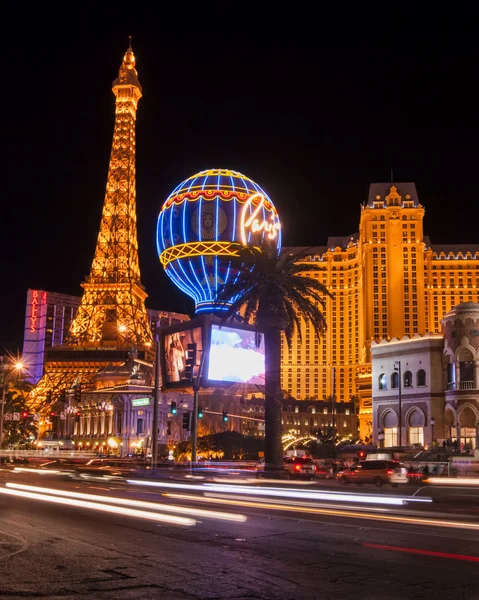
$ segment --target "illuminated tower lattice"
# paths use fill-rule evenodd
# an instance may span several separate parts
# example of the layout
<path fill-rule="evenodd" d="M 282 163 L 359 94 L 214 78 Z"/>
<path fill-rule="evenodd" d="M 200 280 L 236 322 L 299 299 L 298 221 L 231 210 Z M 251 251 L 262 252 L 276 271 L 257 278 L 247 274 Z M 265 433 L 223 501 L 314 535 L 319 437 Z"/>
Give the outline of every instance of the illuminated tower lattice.
<path fill-rule="evenodd" d="M 82 285 L 84 292 L 81 303 L 71 327 L 68 343 L 78 345 L 123 345 L 130 344 L 143 345 L 151 342 L 151 334 L 144 302 L 147 295 L 140 281 L 136 217 L 135 129 L 137 104 L 142 95 L 142 90 L 135 67 L 135 57 L 130 45 L 123 59 L 118 78 L 113 83 L 113 91 L 116 97 L 116 116 L 104 205 L 96 249 L 89 277 Z"/>

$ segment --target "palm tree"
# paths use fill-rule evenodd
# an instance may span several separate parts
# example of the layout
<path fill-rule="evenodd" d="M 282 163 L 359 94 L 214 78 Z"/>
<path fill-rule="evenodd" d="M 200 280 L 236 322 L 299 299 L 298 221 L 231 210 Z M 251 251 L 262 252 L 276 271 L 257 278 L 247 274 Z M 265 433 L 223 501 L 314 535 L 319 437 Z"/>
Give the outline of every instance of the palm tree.
<path fill-rule="evenodd" d="M 301 344 L 301 319 L 311 323 L 318 338 L 326 329 L 326 323 L 322 310 L 325 306 L 325 295 L 333 297 L 326 287 L 317 280 L 305 275 L 305 271 L 319 271 L 322 266 L 310 262 L 305 268 L 304 261 L 308 251 L 294 254 L 284 252 L 279 256 L 274 252 L 253 247 L 245 247 L 240 250 L 239 256 L 234 266 L 238 269 L 238 274 L 234 281 L 223 286 L 218 293 L 216 302 L 229 306 L 222 321 L 230 320 L 240 313 L 245 323 L 255 322 L 258 343 L 258 334 L 263 334 L 265 343 L 265 458 L 266 470 L 283 472 L 282 426 L 281 421 L 282 401 L 281 378 L 281 335 L 283 331 L 290 348 L 294 332 L 298 332 L 299 341 Z"/>

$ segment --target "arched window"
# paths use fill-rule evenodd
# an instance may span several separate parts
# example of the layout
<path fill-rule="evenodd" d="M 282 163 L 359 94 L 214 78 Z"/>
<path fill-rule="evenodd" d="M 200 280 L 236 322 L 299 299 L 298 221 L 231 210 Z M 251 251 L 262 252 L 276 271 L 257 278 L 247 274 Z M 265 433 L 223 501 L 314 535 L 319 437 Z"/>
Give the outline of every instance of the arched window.
<path fill-rule="evenodd" d="M 413 379 L 411 371 L 405 371 L 403 378 L 404 380 L 404 387 L 412 387 L 413 384 L 412 383 Z"/>
<path fill-rule="evenodd" d="M 393 389 L 397 389 L 399 386 L 399 377 L 397 372 L 395 370 L 391 375 L 391 388 Z"/>
<path fill-rule="evenodd" d="M 383 372 L 381 375 L 380 373 L 378 380 L 379 390 L 387 390 L 387 378 L 385 374 Z"/>
<path fill-rule="evenodd" d="M 424 369 L 420 369 L 417 373 L 417 386 L 426 386 L 426 373 Z"/>
<path fill-rule="evenodd" d="M 292 407 L 293 406 L 289 405 L 287 407 L 287 412 L 292 412 Z"/>

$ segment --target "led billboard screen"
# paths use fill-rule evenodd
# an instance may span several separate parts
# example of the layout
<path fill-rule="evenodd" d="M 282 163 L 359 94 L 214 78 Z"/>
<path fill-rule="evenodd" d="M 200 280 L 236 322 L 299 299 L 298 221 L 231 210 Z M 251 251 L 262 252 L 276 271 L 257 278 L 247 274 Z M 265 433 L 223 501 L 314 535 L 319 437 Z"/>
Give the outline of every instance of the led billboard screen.
<path fill-rule="evenodd" d="M 200 365 L 202 346 L 202 327 L 195 327 L 191 329 L 186 329 L 172 333 L 165 333 L 163 337 L 163 345 L 165 368 L 165 384 L 174 383 L 186 381 L 185 373 L 188 344 L 196 343 L 196 366 Z"/>
<path fill-rule="evenodd" d="M 260 385 L 264 385 L 265 366 L 264 345 L 264 339 L 262 335 L 260 345 L 256 348 L 255 339 L 255 333 L 252 331 L 235 328 L 212 325 L 209 358 L 208 379 L 213 381 L 234 382 L 240 382 Z"/>

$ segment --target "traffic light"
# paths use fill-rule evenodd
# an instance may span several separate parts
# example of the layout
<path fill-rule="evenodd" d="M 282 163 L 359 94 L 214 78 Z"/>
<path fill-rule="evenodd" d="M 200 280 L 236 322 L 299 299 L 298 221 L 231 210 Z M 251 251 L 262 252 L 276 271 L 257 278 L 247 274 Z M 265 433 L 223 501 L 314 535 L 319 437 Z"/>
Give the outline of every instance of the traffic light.
<path fill-rule="evenodd" d="M 177 405 L 175 401 L 172 401 L 171 404 L 171 414 L 176 414 L 177 412 Z"/>
<path fill-rule="evenodd" d="M 360 450 L 358 453 L 358 457 L 362 460 L 365 459 L 366 456 L 366 452 L 364 450 Z"/>
<path fill-rule="evenodd" d="M 79 411 L 77 411 L 75 417 L 75 422 L 78 423 L 80 422 L 81 412 Z"/>
<path fill-rule="evenodd" d="M 21 414 L 21 418 L 24 419 L 25 419 L 29 417 L 29 412 L 27 411 L 23 411 Z"/>
<path fill-rule="evenodd" d="M 82 393 L 81 388 L 81 384 L 77 384 L 74 389 L 74 399 L 75 403 L 80 403 L 81 401 L 81 395 Z"/>
<path fill-rule="evenodd" d="M 60 391 L 59 397 L 59 401 L 65 403 L 66 401 L 66 390 L 64 389 Z"/>
<path fill-rule="evenodd" d="M 183 412 L 183 421 L 182 425 L 183 429 L 188 430 L 190 429 L 190 414 L 189 412 L 185 412 L 184 414 Z"/>
<path fill-rule="evenodd" d="M 228 420 L 228 414 L 226 410 L 223 410 L 222 414 L 222 418 L 224 422 L 227 422 Z"/>
<path fill-rule="evenodd" d="M 202 418 L 203 416 L 203 408 L 204 407 L 200 406 L 198 408 L 198 418 Z"/>
<path fill-rule="evenodd" d="M 52 401 L 52 392 L 50 389 L 46 394 L 46 400 L 49 405 Z"/>
<path fill-rule="evenodd" d="M 194 374 L 194 367 L 196 363 L 196 351 L 197 347 L 196 343 L 189 343 L 187 346 L 187 353 L 186 364 L 184 374 L 185 378 L 192 381 Z"/>
<path fill-rule="evenodd" d="M 56 415 L 55 411 L 51 411 L 50 415 L 51 417 L 55 417 Z"/>

